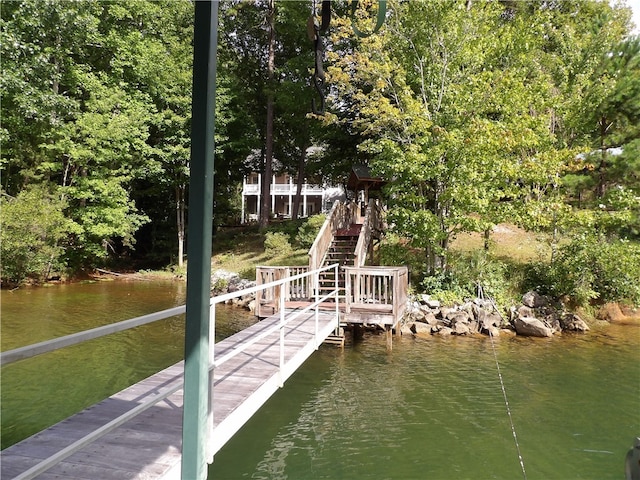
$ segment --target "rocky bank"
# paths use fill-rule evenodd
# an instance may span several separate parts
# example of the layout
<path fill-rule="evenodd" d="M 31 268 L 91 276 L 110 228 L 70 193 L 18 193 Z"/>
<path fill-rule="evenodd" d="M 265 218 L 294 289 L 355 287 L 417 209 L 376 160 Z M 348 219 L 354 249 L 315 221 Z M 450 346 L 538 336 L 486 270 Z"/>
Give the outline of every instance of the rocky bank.
<path fill-rule="evenodd" d="M 446 306 L 424 294 L 409 299 L 404 317 L 401 321 L 401 332 L 405 335 L 421 336 L 432 335 L 460 335 L 483 334 L 497 336 L 504 334 L 543 337 L 550 337 L 563 331 L 580 332 L 587 332 L 590 328 L 578 315 L 564 310 L 561 305 L 554 304 L 549 298 L 532 291 L 525 294 L 520 305 L 511 307 L 507 319 L 500 313 L 491 300 L 477 298 L 460 305 Z M 217 269 L 211 276 L 212 295 L 220 295 L 245 289 L 255 286 L 255 282 L 243 279 L 236 273 Z M 255 294 L 248 294 L 227 301 L 226 303 L 255 311 Z"/>
<path fill-rule="evenodd" d="M 584 332 L 589 330 L 588 326 L 578 315 L 566 311 L 559 305 L 554 305 L 550 299 L 535 292 L 528 292 L 523 296 L 521 305 L 511 307 L 507 319 L 500 313 L 491 300 L 476 298 L 461 305 L 451 306 L 443 306 L 436 300 L 432 299 L 427 295 L 422 295 L 409 301 L 402 323 L 402 333 L 416 336 L 433 335 L 458 335 L 481 334 L 496 336 L 503 334 L 543 337 L 550 337 L 563 331 Z"/>

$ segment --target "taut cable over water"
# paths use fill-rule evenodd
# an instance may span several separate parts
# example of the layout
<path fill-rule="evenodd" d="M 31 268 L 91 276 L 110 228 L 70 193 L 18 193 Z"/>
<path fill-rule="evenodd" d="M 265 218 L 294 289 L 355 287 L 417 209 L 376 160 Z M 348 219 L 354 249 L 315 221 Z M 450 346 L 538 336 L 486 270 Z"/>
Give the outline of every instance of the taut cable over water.
<path fill-rule="evenodd" d="M 520 464 L 524 480 L 527 480 L 527 477 L 523 459 L 520 448 L 508 400 L 504 383 L 499 364 L 496 350 L 493 338 L 493 334 L 489 330 L 489 335 L 497 371 L 508 416 Z M 482 286 L 478 283 L 478 297 L 482 299 L 485 298 Z M 492 298 L 489 298 L 496 311 L 502 317 Z"/>

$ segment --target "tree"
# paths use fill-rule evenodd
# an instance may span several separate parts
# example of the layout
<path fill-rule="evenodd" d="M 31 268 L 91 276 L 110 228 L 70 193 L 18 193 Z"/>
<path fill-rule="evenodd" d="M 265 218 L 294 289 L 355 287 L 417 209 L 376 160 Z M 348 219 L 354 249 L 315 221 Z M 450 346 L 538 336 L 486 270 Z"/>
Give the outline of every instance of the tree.
<path fill-rule="evenodd" d="M 376 172 L 391 181 L 387 189 L 390 223 L 403 235 L 411 239 L 412 245 L 424 250 L 428 273 L 446 267 L 446 252 L 451 238 L 461 231 L 488 231 L 495 223 L 508 219 L 530 228 L 556 228 L 569 211 L 561 196 L 560 179 L 582 147 L 572 114 L 581 97 L 574 86 L 584 85 L 595 66 L 593 60 L 624 33 L 624 14 L 602 2 L 472 2 L 461 3 L 433 2 L 393 2 L 385 29 L 355 45 L 344 31 L 333 57 L 335 68 L 329 70 L 337 92 L 335 103 L 345 119 L 365 138 L 358 146 Z"/>
<path fill-rule="evenodd" d="M 64 260 L 64 243 L 73 226 L 69 220 L 64 217 L 63 212 L 65 205 L 58 196 L 47 191 L 46 187 L 34 186 L 21 191 L 16 197 L 12 197 L 3 192 L 0 198 L 0 208 L 2 212 L 2 227 L 0 231 L 0 257 L 2 261 L 1 279 L 3 284 L 18 285 L 28 278 L 43 280 L 49 277 L 50 273 L 63 271 L 66 267 Z"/>

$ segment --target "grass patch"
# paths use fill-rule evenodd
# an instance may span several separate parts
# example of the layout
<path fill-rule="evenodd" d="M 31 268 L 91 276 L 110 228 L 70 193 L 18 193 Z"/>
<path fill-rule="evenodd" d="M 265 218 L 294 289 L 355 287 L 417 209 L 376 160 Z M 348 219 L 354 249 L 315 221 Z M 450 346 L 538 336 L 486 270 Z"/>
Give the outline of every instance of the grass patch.
<path fill-rule="evenodd" d="M 308 265 L 308 249 L 298 248 L 284 249 L 280 251 L 272 249 L 265 251 L 265 234 L 261 233 L 256 226 L 221 228 L 215 235 L 213 245 L 212 269 L 222 269 L 238 273 L 242 278 L 255 279 L 255 267 L 260 265 L 271 266 L 289 266 Z M 269 228 L 269 232 L 281 232 L 291 228 L 291 226 L 280 224 Z M 296 230 L 299 222 L 296 222 Z"/>
<path fill-rule="evenodd" d="M 489 240 L 489 254 L 500 259 L 516 263 L 526 263 L 537 260 L 549 261 L 551 257 L 551 237 L 544 233 L 532 233 L 513 225 L 507 224 L 501 224 L 494 227 Z M 460 233 L 451 244 L 451 250 L 455 252 L 469 253 L 484 249 L 484 237 L 482 233 Z"/>

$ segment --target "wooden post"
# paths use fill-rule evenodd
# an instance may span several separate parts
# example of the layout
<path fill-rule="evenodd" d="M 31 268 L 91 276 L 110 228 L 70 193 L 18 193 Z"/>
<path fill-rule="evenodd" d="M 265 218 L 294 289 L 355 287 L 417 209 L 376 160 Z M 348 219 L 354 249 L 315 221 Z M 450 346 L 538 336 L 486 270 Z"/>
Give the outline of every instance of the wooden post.
<path fill-rule="evenodd" d="M 392 331 L 392 326 L 390 325 L 386 325 L 385 328 L 386 344 L 386 348 L 388 352 L 392 351 L 393 338 Z"/>

